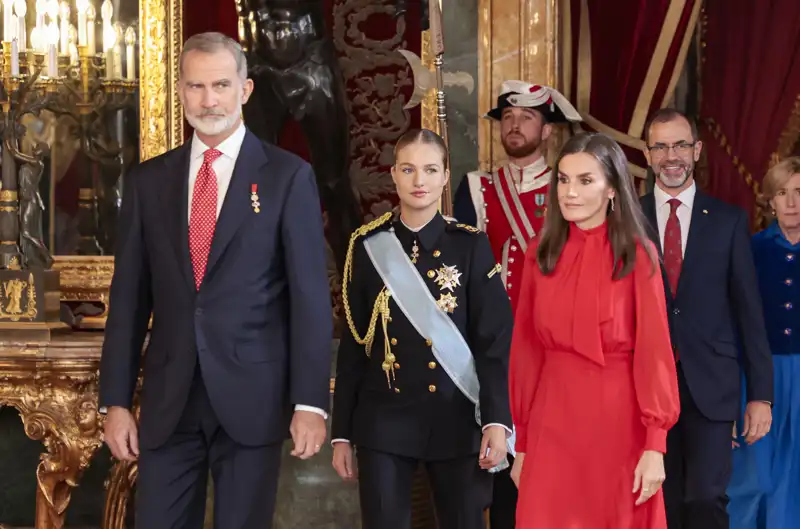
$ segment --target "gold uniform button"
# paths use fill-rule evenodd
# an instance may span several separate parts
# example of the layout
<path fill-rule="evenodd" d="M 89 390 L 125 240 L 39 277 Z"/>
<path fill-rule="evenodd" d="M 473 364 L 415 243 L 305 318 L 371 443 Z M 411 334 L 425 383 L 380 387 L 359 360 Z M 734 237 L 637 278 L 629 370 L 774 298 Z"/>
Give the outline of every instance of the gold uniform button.
<path fill-rule="evenodd" d="M 397 369 L 399 369 L 400 368 L 400 364 L 396 362 L 394 364 L 394 368 Z"/>
<path fill-rule="evenodd" d="M 431 347 L 432 345 L 432 341 L 429 339 L 427 339 L 426 342 L 426 346 Z"/>
<path fill-rule="evenodd" d="M 396 338 L 392 338 L 390 342 L 391 342 L 391 345 L 397 345 L 398 342 Z"/>
<path fill-rule="evenodd" d="M 434 270 L 429 270 L 427 273 L 428 278 L 434 278 L 435 276 L 436 275 Z"/>
<path fill-rule="evenodd" d="M 398 388 L 394 388 L 395 393 L 400 393 L 400 389 Z"/>
<path fill-rule="evenodd" d="M 428 365 L 429 369 L 435 369 L 437 366 L 436 362 L 431 361 Z"/>
<path fill-rule="evenodd" d="M 436 386 L 434 385 L 430 385 L 428 388 L 430 393 L 436 392 Z"/>
<path fill-rule="evenodd" d="M 433 257 L 437 258 L 438 257 L 442 254 L 441 253 L 439 250 L 435 250 L 433 253 Z"/>

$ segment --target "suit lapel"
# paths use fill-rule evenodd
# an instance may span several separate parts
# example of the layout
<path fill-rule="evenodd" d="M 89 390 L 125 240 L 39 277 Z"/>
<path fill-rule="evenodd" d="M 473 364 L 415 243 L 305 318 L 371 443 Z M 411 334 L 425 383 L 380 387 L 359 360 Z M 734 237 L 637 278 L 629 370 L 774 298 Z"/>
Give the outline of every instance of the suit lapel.
<path fill-rule="evenodd" d="M 714 214 L 709 209 L 709 204 L 704 194 L 697 189 L 691 213 L 691 218 L 686 246 L 676 296 L 679 295 L 683 287 L 687 280 L 687 272 L 698 263 L 702 253 L 702 248 L 707 238 L 711 224 L 709 221 L 710 214 Z"/>
<path fill-rule="evenodd" d="M 172 155 L 165 160 L 169 172 L 161 198 L 163 202 L 164 209 L 168 214 L 169 223 L 167 230 L 176 254 L 177 261 L 187 283 L 193 293 L 195 292 L 194 274 L 191 262 L 188 233 L 188 188 L 191 144 L 189 140 Z"/>
<path fill-rule="evenodd" d="M 651 193 L 642 197 L 641 202 L 643 212 L 648 222 L 647 233 L 650 239 L 655 245 L 658 251 L 659 256 L 663 257 L 663 251 L 660 238 L 658 224 L 654 195 Z"/>
<path fill-rule="evenodd" d="M 256 183 L 262 167 L 267 163 L 267 158 L 260 140 L 248 130 L 245 135 L 234 169 L 230 183 L 218 218 L 206 268 L 206 278 L 208 278 L 244 219 L 252 211 L 251 197 L 251 184 Z M 263 193 L 267 190 L 258 190 L 261 194 L 260 199 L 263 206 L 264 198 Z"/>

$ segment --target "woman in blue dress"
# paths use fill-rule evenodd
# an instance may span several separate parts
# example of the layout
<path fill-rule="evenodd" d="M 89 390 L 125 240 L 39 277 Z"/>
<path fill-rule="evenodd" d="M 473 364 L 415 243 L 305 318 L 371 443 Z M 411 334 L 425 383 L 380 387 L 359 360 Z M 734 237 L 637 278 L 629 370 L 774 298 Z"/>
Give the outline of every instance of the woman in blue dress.
<path fill-rule="evenodd" d="M 734 435 L 733 475 L 728 490 L 730 501 L 731 529 L 792 529 L 800 527 L 800 405 L 800 157 L 791 157 L 774 166 L 763 179 L 763 196 L 767 209 L 774 219 L 770 226 L 753 237 L 752 244 L 770 345 L 773 354 L 774 382 L 773 424 L 769 433 L 758 443 L 748 445 L 740 427 Z"/>

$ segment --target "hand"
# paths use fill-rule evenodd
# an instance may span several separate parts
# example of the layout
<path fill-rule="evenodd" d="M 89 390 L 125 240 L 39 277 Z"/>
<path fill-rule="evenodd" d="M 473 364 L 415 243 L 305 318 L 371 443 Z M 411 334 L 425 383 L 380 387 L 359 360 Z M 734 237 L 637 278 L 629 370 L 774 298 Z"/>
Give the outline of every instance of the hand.
<path fill-rule="evenodd" d="M 521 474 L 525 457 L 525 453 L 517 452 L 510 474 L 511 478 L 515 485 L 519 488 Z"/>
<path fill-rule="evenodd" d="M 134 418 L 132 414 L 128 409 L 115 406 L 111 406 L 107 413 L 104 428 L 104 438 L 114 457 L 120 460 L 129 461 L 134 461 L 139 457 L 138 435 L 137 426 Z"/>
<path fill-rule="evenodd" d="M 643 453 L 635 470 L 634 477 L 633 493 L 636 493 L 641 487 L 641 492 L 635 503 L 637 506 L 644 503 L 656 494 L 665 479 L 665 474 L 663 458 L 663 454 L 659 452 L 651 450 L 646 450 Z"/>
<path fill-rule="evenodd" d="M 497 466 L 507 454 L 507 447 L 506 443 L 507 435 L 507 431 L 501 426 L 493 426 L 486 427 L 483 433 L 482 441 L 479 456 L 479 464 L 482 469 L 487 470 Z"/>
<path fill-rule="evenodd" d="M 300 410 L 294 412 L 290 427 L 290 433 L 294 443 L 294 447 L 290 455 L 303 459 L 307 459 L 318 453 L 326 437 L 326 429 L 325 420 L 323 416 L 315 412 Z"/>
<path fill-rule="evenodd" d="M 765 436 L 769 431 L 771 427 L 772 417 L 770 404 L 762 401 L 752 401 L 747 404 L 744 416 L 742 434 L 745 438 L 745 442 L 750 446 Z"/>
<path fill-rule="evenodd" d="M 357 479 L 357 469 L 354 463 L 353 450 L 352 445 L 348 442 L 340 442 L 333 444 L 333 458 L 332 463 L 333 467 L 342 479 L 349 481 Z"/>

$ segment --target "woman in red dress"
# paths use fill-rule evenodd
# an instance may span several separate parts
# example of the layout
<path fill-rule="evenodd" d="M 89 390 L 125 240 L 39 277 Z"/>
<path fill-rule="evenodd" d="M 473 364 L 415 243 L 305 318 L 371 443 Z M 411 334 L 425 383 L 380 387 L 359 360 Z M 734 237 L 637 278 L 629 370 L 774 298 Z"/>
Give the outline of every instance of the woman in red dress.
<path fill-rule="evenodd" d="M 516 529 L 666 529 L 666 522 L 661 487 L 667 430 L 678 420 L 679 406 L 676 369 L 668 331 L 664 290 L 656 250 L 647 237 L 643 218 L 627 169 L 626 157 L 614 140 L 600 134 L 577 134 L 566 143 L 556 164 L 557 185 L 550 187 L 548 212 L 542 235 L 529 247 L 512 345 L 509 386 L 518 453 L 511 474 L 519 488 Z"/>

